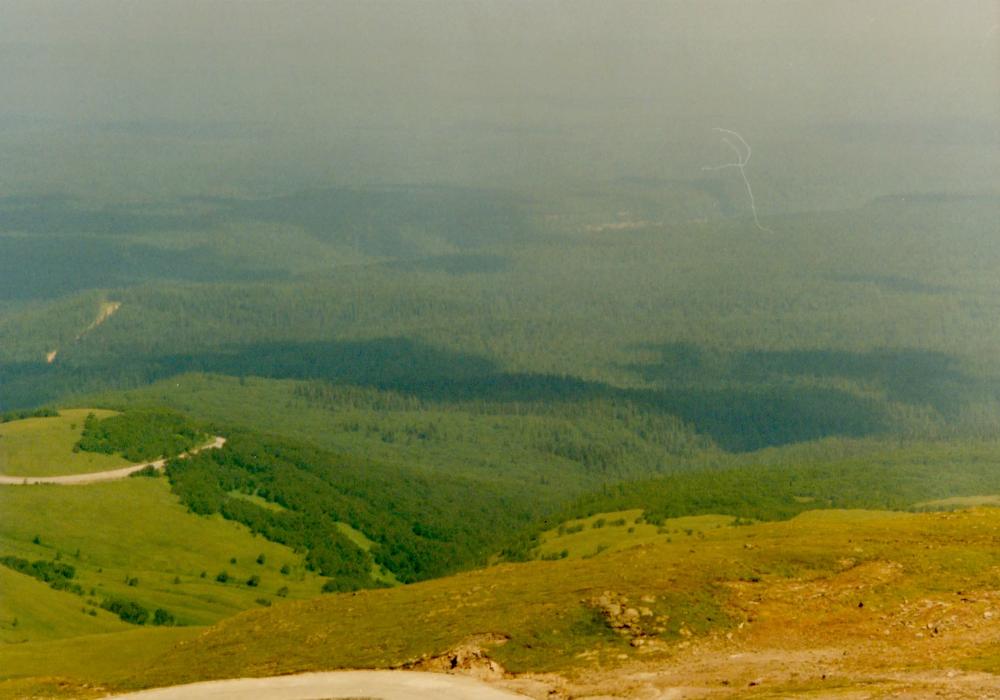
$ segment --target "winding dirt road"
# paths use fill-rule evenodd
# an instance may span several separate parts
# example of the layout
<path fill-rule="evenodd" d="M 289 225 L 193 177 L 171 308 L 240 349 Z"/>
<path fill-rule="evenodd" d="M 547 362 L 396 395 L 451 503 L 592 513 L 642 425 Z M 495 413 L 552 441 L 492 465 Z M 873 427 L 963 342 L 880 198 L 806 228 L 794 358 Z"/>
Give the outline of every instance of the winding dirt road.
<path fill-rule="evenodd" d="M 160 459 L 152 462 L 137 464 L 112 470 L 97 472 L 57 476 L 35 477 L 0 475 L 0 485 L 21 485 L 44 484 L 78 485 L 123 479 L 138 471 L 151 467 L 158 470 L 164 469 L 167 459 Z M 221 448 L 227 441 L 224 437 L 216 436 L 212 442 L 180 455 L 181 457 L 197 453 L 204 450 Z"/>
<path fill-rule="evenodd" d="M 382 700 L 509 700 L 528 697 L 495 688 L 470 677 L 436 673 L 405 671 L 338 671 L 263 678 L 252 678 L 205 682 L 157 689 L 113 697 L 123 700 L 243 700 L 248 697 L 257 700 L 333 700 L 339 698 Z"/>

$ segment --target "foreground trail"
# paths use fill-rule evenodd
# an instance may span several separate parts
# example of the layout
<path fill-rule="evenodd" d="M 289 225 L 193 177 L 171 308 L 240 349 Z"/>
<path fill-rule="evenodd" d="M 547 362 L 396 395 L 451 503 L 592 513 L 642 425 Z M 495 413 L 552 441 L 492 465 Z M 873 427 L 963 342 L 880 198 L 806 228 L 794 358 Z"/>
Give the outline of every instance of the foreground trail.
<path fill-rule="evenodd" d="M 162 458 L 155 461 L 132 465 L 116 469 L 97 472 L 57 476 L 33 477 L 0 475 L 0 485 L 23 485 L 44 484 L 79 485 L 124 479 L 136 472 L 149 468 L 160 470 L 164 468 L 167 460 Z M 220 449 L 226 442 L 226 438 L 217 435 L 210 443 L 178 455 L 182 457 L 209 449 Z"/>
<path fill-rule="evenodd" d="M 312 673 L 266 678 L 250 678 L 207 682 L 157 689 L 116 697 L 121 699 L 150 700 L 241 700 L 246 697 L 259 700 L 305 700 L 325 698 L 378 698 L 382 700 L 507 700 L 526 697 L 498 689 L 469 677 L 432 673 L 397 671 L 341 671 L 339 672 Z"/>

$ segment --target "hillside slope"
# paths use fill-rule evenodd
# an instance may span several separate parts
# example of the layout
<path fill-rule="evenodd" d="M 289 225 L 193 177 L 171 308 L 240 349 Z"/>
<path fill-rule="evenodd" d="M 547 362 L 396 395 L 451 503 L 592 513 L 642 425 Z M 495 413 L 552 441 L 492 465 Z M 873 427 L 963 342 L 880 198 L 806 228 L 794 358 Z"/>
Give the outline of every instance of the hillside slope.
<path fill-rule="evenodd" d="M 302 556 L 289 548 L 253 536 L 245 527 L 214 517 L 201 517 L 188 513 L 169 489 L 164 479 L 132 478 L 120 481 L 80 486 L 0 486 L 0 555 L 32 561 L 56 561 L 75 568 L 74 582 L 83 587 L 85 596 L 57 593 L 74 599 L 73 616 L 89 619 L 86 612 L 108 596 L 139 602 L 151 611 L 161 607 L 170 612 L 179 624 L 207 624 L 257 604 L 256 598 L 273 598 L 277 589 L 285 586 L 290 597 L 305 597 L 318 594 L 323 580 L 304 570 Z M 51 633 L 21 621 L 19 641 L 72 636 L 82 632 L 67 618 Z M 20 588 L 5 588 L 3 598 L 12 611 L 30 609 L 31 601 L 22 597 Z M 223 584 L 215 578 L 225 570 L 231 580 Z M 244 584 L 255 574 L 260 581 L 252 587 Z M 289 565 L 289 575 L 280 573 L 282 565 Z"/>
<path fill-rule="evenodd" d="M 180 643 L 114 685 L 123 688 L 146 687 L 214 678 L 273 675 L 309 670 L 370 667 L 473 668 L 507 686 L 540 697 L 612 694 L 635 698 L 682 689 L 685 697 L 769 695 L 821 692 L 826 696 L 865 697 L 908 690 L 920 695 L 947 689 L 950 697 L 981 697 L 999 689 L 994 671 L 1000 670 L 1000 640 L 995 621 L 1000 612 L 1000 597 L 995 584 L 1000 568 L 1000 511 L 987 509 L 952 513 L 910 514 L 863 511 L 813 511 L 787 522 L 714 527 L 646 545 L 583 559 L 505 565 L 404 587 L 331 596 L 242 613 Z M 6 649 L 0 655 L 9 679 L 0 690 L 42 687 Z M 71 657 L 54 662 L 49 673 L 61 676 Z"/>

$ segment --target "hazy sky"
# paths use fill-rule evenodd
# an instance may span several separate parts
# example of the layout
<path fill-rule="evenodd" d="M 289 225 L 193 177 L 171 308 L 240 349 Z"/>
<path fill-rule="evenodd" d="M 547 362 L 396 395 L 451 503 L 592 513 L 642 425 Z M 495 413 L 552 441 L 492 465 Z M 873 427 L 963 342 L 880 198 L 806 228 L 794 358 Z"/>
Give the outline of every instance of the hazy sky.
<path fill-rule="evenodd" d="M 1000 111 L 1000 4 L 994 0 L 801 0 L 781 2 L 771 0 L 455 2 L 444 1 L 214 2 L 203 0 L 49 2 L 0 0 L 0 113 L 77 120 L 184 119 L 289 123 L 363 123 L 419 126 L 480 121 L 534 127 L 556 124 L 640 124 L 717 115 L 754 121 L 817 122 L 846 118 L 866 121 L 993 120 Z"/>

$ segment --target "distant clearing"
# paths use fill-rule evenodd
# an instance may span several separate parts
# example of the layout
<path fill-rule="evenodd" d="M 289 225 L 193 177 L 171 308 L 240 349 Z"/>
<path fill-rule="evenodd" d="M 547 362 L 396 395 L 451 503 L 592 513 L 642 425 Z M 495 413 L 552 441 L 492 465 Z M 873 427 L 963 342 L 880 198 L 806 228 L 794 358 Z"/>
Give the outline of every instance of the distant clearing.
<path fill-rule="evenodd" d="M 346 523 L 342 522 L 337 522 L 335 527 L 342 533 L 353 543 L 365 551 L 369 551 L 375 543 L 358 530 Z"/>
<path fill-rule="evenodd" d="M 228 491 L 228 495 L 248 502 L 270 511 L 275 512 L 282 512 L 286 510 L 284 507 L 277 503 L 268 500 L 256 494 L 249 494 L 237 490 Z"/>
<path fill-rule="evenodd" d="M 960 497 L 954 497 L 921 502 L 914 505 L 915 508 L 921 510 L 952 510 L 984 506 L 1000 506 L 1000 495 L 983 495 Z"/>
<path fill-rule="evenodd" d="M 647 523 L 642 518 L 644 512 L 639 509 L 600 513 L 587 518 L 570 520 L 556 528 L 543 533 L 537 555 L 544 559 L 586 558 L 654 542 L 683 541 L 687 538 L 703 536 L 708 531 L 730 526 L 736 519 L 731 516 L 717 515 L 692 516 L 668 519 L 659 526 Z"/>
<path fill-rule="evenodd" d="M 121 306 L 121 302 L 115 301 L 113 302 L 105 301 L 100 304 L 98 313 L 92 322 L 75 337 L 75 342 L 78 342 L 116 313 Z M 46 364 L 52 364 L 56 359 L 59 353 L 59 348 L 55 348 L 45 353 L 45 358 Z"/>
<path fill-rule="evenodd" d="M 58 417 L 30 418 L 0 424 L 0 474 L 31 477 L 91 473 L 128 466 L 129 462 L 119 456 L 88 452 L 74 452 L 73 447 L 80 438 L 86 416 L 93 412 L 99 419 L 115 415 L 114 411 L 90 409 L 62 409 Z"/>
<path fill-rule="evenodd" d="M 79 340 L 103 323 L 118 311 L 122 304 L 118 301 L 110 302 L 105 301 L 101 303 L 98 314 L 92 323 L 78 335 L 76 339 Z"/>
<path fill-rule="evenodd" d="M 361 532 L 348 524 L 343 522 L 337 522 L 335 527 L 353 543 L 361 549 L 367 552 L 376 544 Z M 400 583 L 394 574 L 383 567 L 373 562 L 372 567 L 371 575 L 374 580 L 392 585 L 396 585 Z"/>

